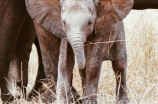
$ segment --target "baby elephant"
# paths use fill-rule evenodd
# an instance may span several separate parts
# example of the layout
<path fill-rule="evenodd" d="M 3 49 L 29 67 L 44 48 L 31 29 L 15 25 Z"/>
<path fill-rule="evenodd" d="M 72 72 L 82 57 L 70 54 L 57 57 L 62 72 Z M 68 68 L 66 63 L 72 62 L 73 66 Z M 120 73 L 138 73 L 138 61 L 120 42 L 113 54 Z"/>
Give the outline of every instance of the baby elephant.
<path fill-rule="evenodd" d="M 97 104 L 97 92 L 98 84 L 101 68 L 102 61 L 107 60 L 111 60 L 112 62 L 113 69 L 115 73 L 116 79 L 116 90 L 117 100 L 118 104 L 124 104 L 128 102 L 128 99 L 126 91 L 126 76 L 127 58 L 125 42 L 120 40 L 125 40 L 124 26 L 122 21 L 130 11 L 134 2 L 131 0 L 83 0 L 85 1 L 78 0 L 72 1 L 74 0 L 61 0 L 62 9 L 61 12 L 61 18 L 63 26 L 63 29 L 66 34 L 67 39 L 71 46 L 73 50 L 75 58 L 75 62 L 80 72 L 82 78 L 83 84 L 85 87 L 83 95 L 83 103 L 92 104 Z M 61 45 L 58 69 L 58 80 L 57 87 L 58 103 L 62 101 L 67 101 L 67 96 L 65 95 L 70 95 L 69 89 L 70 77 L 71 79 L 70 73 L 72 73 L 72 69 L 69 69 L 70 57 L 74 57 L 69 53 L 71 53 L 67 42 L 64 38 Z M 65 85 L 67 89 L 67 93 L 63 93 Z M 70 100 L 68 98 L 68 103 Z"/>
<path fill-rule="evenodd" d="M 127 16 L 131 9 L 133 5 L 133 0 L 60 0 L 60 4 L 58 0 L 26 0 L 27 8 L 29 13 L 36 23 L 44 27 L 46 30 L 51 32 L 44 35 L 42 30 L 37 29 L 38 34 L 42 34 L 37 36 L 43 37 L 40 43 L 50 47 L 50 43 L 55 41 L 53 37 L 51 33 L 58 37 L 63 38 L 61 42 L 60 49 L 59 61 L 58 66 L 57 93 L 57 104 L 66 103 L 71 103 L 71 92 L 70 92 L 72 84 L 72 75 L 74 63 L 75 63 L 80 71 L 81 76 L 83 80 L 83 84 L 85 87 L 83 95 L 83 103 L 90 104 L 97 104 L 97 92 L 98 84 L 101 68 L 102 61 L 107 60 L 111 60 L 112 64 L 116 77 L 116 85 L 117 104 L 126 104 L 128 101 L 126 90 L 126 76 L 127 58 L 125 42 L 120 40 L 125 40 L 125 35 L 124 28 L 122 20 Z M 45 40 L 51 41 L 49 43 Z M 43 50 L 45 48 L 40 48 Z M 44 57 L 47 59 L 48 57 Z"/>

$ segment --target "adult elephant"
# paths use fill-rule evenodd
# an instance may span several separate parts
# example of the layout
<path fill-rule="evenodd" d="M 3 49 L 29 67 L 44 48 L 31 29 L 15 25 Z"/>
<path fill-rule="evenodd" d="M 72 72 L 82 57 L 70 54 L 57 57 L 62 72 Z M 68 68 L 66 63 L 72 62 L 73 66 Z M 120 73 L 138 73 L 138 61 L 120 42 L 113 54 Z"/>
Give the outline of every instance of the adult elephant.
<path fill-rule="evenodd" d="M 21 86 L 21 82 L 23 82 L 23 86 L 27 87 L 28 79 L 28 63 L 32 45 L 36 37 L 36 33 L 34 27 L 33 21 L 32 20 L 26 11 L 25 2 L 24 0 L 1 0 L 0 3 L 0 14 L 1 12 L 0 19 L 0 50 L 1 48 L 0 55 L 0 78 L 1 98 L 4 101 L 12 100 L 13 96 L 11 99 L 12 94 L 11 96 L 8 91 L 13 92 L 11 88 L 13 84 L 9 81 L 14 81 L 14 83 L 16 79 L 16 83 Z M 38 70 L 42 71 L 43 69 L 38 43 L 37 38 L 35 43 L 37 47 L 39 57 L 39 61 L 40 65 L 38 69 Z M 42 72 L 38 74 L 37 80 L 44 77 L 45 76 L 44 72 Z M 23 78 L 21 78 L 21 69 L 23 73 Z M 38 89 L 37 84 L 36 82 L 35 87 L 35 89 Z M 14 93 L 12 93 L 15 97 L 19 96 Z"/>
<path fill-rule="evenodd" d="M 59 80 L 55 79 L 55 83 L 57 80 L 57 103 L 70 103 L 71 101 L 70 97 L 71 93 L 70 92 L 72 84 L 72 72 L 75 62 L 82 73 L 80 75 L 84 78 L 83 82 L 85 86 L 84 93 L 84 103 L 93 104 L 97 104 L 96 97 L 99 77 L 100 75 L 101 64 L 103 60 L 111 60 L 116 77 L 117 86 L 116 87 L 117 100 L 119 104 L 125 104 L 128 100 L 126 89 L 126 76 L 127 58 L 126 53 L 125 42 L 118 40 L 124 40 L 124 29 L 122 21 L 130 11 L 133 5 L 133 0 L 86 0 L 82 1 L 78 0 L 60 0 L 60 4 L 58 0 L 25 0 L 27 9 L 34 22 L 40 45 L 42 53 L 44 67 L 46 72 L 49 72 L 46 75 L 47 78 L 52 77 L 52 76 L 57 78 L 52 70 L 58 66 L 58 79 Z M 57 59 L 59 55 L 59 63 L 55 63 L 51 60 Z M 91 44 L 84 47 L 84 45 L 89 43 Z M 109 42 L 107 41 L 118 41 L 120 42 Z M 61 41 L 60 37 L 61 38 L 66 38 Z M 60 57 L 59 54 L 59 46 L 60 48 Z M 52 51 L 56 49 L 58 51 Z M 106 43 L 108 44 L 101 44 Z"/>
<path fill-rule="evenodd" d="M 158 9 L 158 0 L 134 0 L 134 4 L 132 8 L 133 9 L 139 10 L 144 9 Z"/>

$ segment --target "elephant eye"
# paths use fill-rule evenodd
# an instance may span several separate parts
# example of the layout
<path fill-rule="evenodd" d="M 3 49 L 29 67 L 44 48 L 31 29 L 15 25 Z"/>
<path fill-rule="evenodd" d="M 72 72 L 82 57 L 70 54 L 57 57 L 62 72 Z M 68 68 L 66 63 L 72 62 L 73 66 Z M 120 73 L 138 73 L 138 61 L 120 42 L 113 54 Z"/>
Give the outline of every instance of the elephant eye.
<path fill-rule="evenodd" d="M 88 26 L 89 26 L 94 22 L 90 21 L 88 22 Z"/>

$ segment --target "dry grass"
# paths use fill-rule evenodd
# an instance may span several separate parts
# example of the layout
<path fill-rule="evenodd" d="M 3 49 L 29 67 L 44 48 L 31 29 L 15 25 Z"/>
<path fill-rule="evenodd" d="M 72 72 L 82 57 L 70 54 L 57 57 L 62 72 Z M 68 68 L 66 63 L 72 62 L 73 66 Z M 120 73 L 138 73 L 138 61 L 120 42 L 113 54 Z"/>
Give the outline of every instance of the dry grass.
<path fill-rule="evenodd" d="M 126 38 L 127 47 L 128 59 L 127 78 L 128 96 L 130 100 L 130 104 L 157 104 L 158 100 L 158 47 L 158 15 L 158 11 L 154 10 L 148 10 L 144 11 L 132 11 L 127 17 L 124 21 L 125 24 Z M 111 61 L 107 61 L 102 63 L 102 70 L 99 82 L 98 95 L 98 100 L 99 104 L 112 104 L 116 103 L 115 88 L 116 85 L 115 78 L 111 65 Z M 28 91 L 32 86 L 34 82 L 34 77 L 36 72 L 37 66 L 37 55 L 35 49 L 33 45 L 33 50 L 31 54 L 31 59 L 29 69 L 30 74 L 29 79 L 30 79 L 28 87 Z M 74 69 L 74 77 L 73 84 L 80 94 L 82 95 L 81 82 L 78 70 Z"/>

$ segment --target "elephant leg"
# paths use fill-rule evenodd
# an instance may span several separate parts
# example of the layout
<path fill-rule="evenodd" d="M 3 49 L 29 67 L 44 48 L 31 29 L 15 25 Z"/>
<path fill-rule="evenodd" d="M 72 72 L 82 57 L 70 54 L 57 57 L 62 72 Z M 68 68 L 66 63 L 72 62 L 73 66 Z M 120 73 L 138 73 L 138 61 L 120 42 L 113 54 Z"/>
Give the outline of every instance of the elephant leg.
<path fill-rule="evenodd" d="M 110 51 L 110 53 L 111 53 L 113 57 L 112 62 L 112 66 L 115 74 L 116 80 L 116 92 L 117 100 L 118 104 L 125 104 L 129 102 L 129 101 L 126 91 L 127 90 L 126 85 L 126 75 L 127 63 L 127 59 L 126 44 L 124 41 L 120 41 L 122 42 L 118 42 L 114 43 Z M 125 35 L 123 23 L 119 25 L 120 27 L 118 34 L 117 40 L 125 40 Z"/>
<path fill-rule="evenodd" d="M 38 58 L 38 68 L 37 75 L 34 87 L 33 88 L 29 94 L 29 96 L 28 94 L 29 98 L 35 97 L 38 96 L 38 92 L 37 94 L 38 91 L 41 87 L 41 83 L 39 83 L 39 81 L 46 78 L 45 72 L 44 71 L 44 67 L 42 61 L 42 57 L 40 48 L 38 39 L 37 36 L 34 42 L 35 45 L 37 50 Z"/>
<path fill-rule="evenodd" d="M 94 47 L 91 49 L 96 51 L 91 51 L 91 53 L 87 56 L 86 63 L 86 77 L 85 88 L 83 94 L 83 103 L 86 104 L 97 104 L 97 95 L 98 83 L 100 75 L 101 68 L 101 64 L 103 59 L 102 55 L 101 57 L 102 54 L 100 50 L 101 49 L 96 46 L 92 46 Z"/>
<path fill-rule="evenodd" d="M 61 102 L 70 104 L 69 103 L 71 102 L 75 104 L 79 104 L 83 102 L 79 99 L 80 97 L 81 96 L 77 93 L 76 89 L 72 86 L 73 73 L 74 63 L 74 56 L 73 51 L 71 47 L 68 43 L 66 39 L 62 39 L 61 45 L 60 47 L 60 51 L 58 67 L 58 71 L 57 88 L 57 103 L 61 103 Z"/>
<path fill-rule="evenodd" d="M 126 49 L 121 48 L 123 47 L 117 47 L 120 48 L 119 50 L 121 49 L 123 51 L 118 52 L 118 50 L 115 52 L 119 54 L 116 56 L 120 56 L 119 57 L 112 61 L 112 66 L 115 74 L 116 80 L 116 89 L 117 103 L 120 104 L 127 104 L 129 101 L 126 91 L 127 90 L 126 85 L 126 76 L 127 62 L 127 58 Z M 122 42 L 118 42 L 117 45 L 120 43 Z"/>
<path fill-rule="evenodd" d="M 13 81 L 14 83 L 15 79 L 20 88 L 22 88 L 23 94 L 26 98 L 27 95 L 26 93 L 26 89 L 28 82 L 28 65 L 30 54 L 32 47 L 32 45 L 35 39 L 36 35 L 36 34 L 33 22 L 29 15 L 27 14 L 23 23 L 22 27 L 20 31 L 19 36 L 17 40 L 16 47 L 15 45 L 15 50 L 13 60 L 10 65 L 8 76 L 8 78 L 6 78 L 12 82 L 8 83 L 8 86 L 13 87 L 15 87 L 11 85 L 16 85 L 12 83 Z M 15 90 L 10 90 L 10 92 L 11 92 Z M 14 94 L 14 93 L 15 92 L 11 93 Z"/>
<path fill-rule="evenodd" d="M 122 61 L 118 60 L 116 61 L 112 61 L 112 64 L 116 79 L 116 92 L 117 100 L 118 104 L 125 104 L 129 101 L 127 96 L 126 89 L 126 74 L 127 62 L 125 59 L 124 61 L 120 60 Z"/>
<path fill-rule="evenodd" d="M 61 45 L 60 48 L 59 62 L 58 69 L 58 73 L 57 88 L 57 103 L 70 104 L 71 102 L 71 93 L 70 89 L 72 85 L 72 75 L 74 64 L 74 59 L 73 52 L 70 45 L 68 45 L 68 43 L 66 39 L 62 39 Z"/>
<path fill-rule="evenodd" d="M 60 48 L 61 39 L 57 37 L 38 24 L 36 23 L 34 23 L 35 25 L 37 35 L 39 42 L 40 47 L 42 56 L 42 61 L 44 66 L 44 70 L 46 77 L 46 79 L 42 82 L 40 83 L 43 83 L 42 88 L 39 88 L 39 89 L 41 93 L 42 100 L 45 102 L 54 102 L 56 98 L 56 91 L 57 75 L 58 74 L 57 72 L 59 56 L 59 52 Z"/>
<path fill-rule="evenodd" d="M 1 48 L 0 55 L 0 80 L 1 94 L 2 92 L 1 98 L 3 101 L 12 100 L 12 98 L 10 98 L 10 93 L 9 95 L 8 90 L 6 84 L 6 79 L 8 75 L 8 71 L 10 63 L 13 58 L 14 51 L 18 35 L 24 19 L 26 12 L 25 5 L 25 1 L 21 0 L 1 0 L 0 3 L 0 38 L 0 50 Z"/>
<path fill-rule="evenodd" d="M 39 89 L 41 93 L 42 100 L 45 102 L 54 102 L 56 98 L 56 88 L 58 73 L 58 67 L 59 53 L 60 49 L 61 39 L 57 37 L 50 32 L 45 29 L 41 26 L 36 23 L 34 23 L 35 25 L 36 31 L 38 38 L 42 55 L 42 59 L 44 67 L 44 71 L 46 76 L 46 79 L 42 81 L 39 82 L 43 83 L 39 85 L 43 87 Z M 72 88 L 73 93 L 71 94 L 77 95 L 75 88 Z"/>

